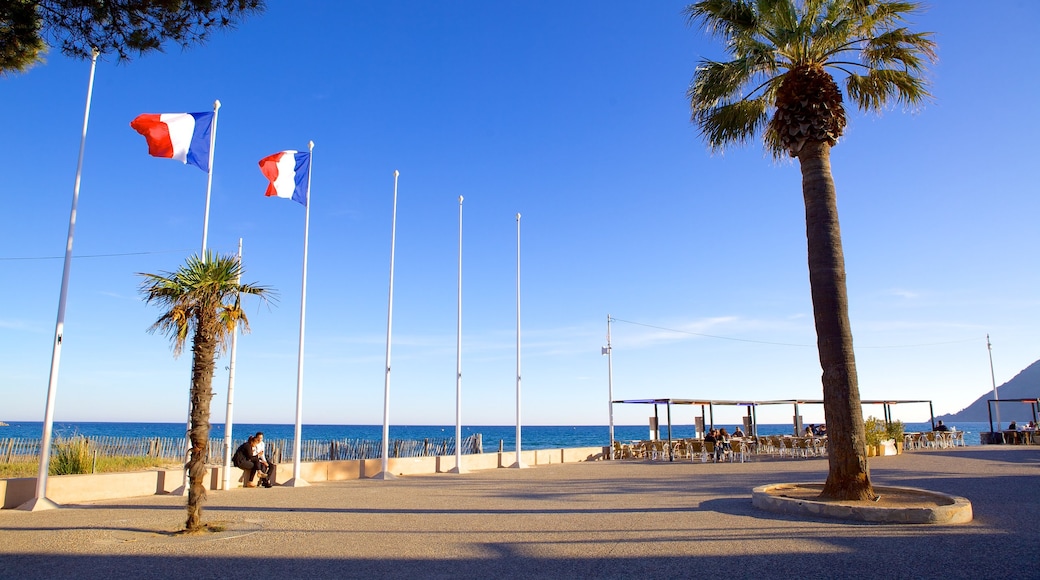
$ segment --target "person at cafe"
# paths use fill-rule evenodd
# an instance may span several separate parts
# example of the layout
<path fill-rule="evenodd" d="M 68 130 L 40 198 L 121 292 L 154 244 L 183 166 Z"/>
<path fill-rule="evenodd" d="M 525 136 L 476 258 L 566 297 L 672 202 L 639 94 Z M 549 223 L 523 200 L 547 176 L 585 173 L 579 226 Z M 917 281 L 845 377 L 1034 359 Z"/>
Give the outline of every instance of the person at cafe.
<path fill-rule="evenodd" d="M 811 425 L 809 425 L 805 427 L 804 436 L 807 437 L 813 437 L 815 433 L 815 431 L 814 426 L 810 424 Z"/>
<path fill-rule="evenodd" d="M 713 455 L 713 459 L 715 461 L 721 447 L 717 436 L 718 432 L 716 429 L 711 429 L 705 433 L 704 440 L 705 448 L 708 449 L 708 443 L 711 443 L 711 447 Z"/>
<path fill-rule="evenodd" d="M 716 436 L 717 442 L 715 448 L 715 461 L 720 461 L 727 450 L 731 449 L 729 441 L 730 437 L 725 428 L 720 428 Z"/>
<path fill-rule="evenodd" d="M 737 437 L 742 438 L 746 436 L 739 425 L 734 427 L 734 431 L 732 435 L 732 437 Z"/>
<path fill-rule="evenodd" d="M 936 431 L 945 432 L 950 430 L 949 427 L 944 424 L 942 420 L 939 420 L 936 425 L 934 429 L 934 431 Z"/>
<path fill-rule="evenodd" d="M 1018 430 L 1017 423 L 1016 421 L 1012 420 L 1009 424 L 1007 430 L 1012 431 L 1016 431 Z"/>

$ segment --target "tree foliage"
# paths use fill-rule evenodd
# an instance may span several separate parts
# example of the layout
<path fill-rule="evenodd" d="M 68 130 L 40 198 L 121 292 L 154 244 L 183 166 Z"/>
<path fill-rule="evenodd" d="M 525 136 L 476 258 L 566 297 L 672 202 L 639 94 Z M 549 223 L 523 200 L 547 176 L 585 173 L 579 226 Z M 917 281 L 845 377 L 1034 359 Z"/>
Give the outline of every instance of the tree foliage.
<path fill-rule="evenodd" d="M 743 144 L 761 133 L 767 149 L 777 156 L 796 153 L 791 140 L 776 132 L 780 127 L 768 117 L 782 104 L 781 85 L 796 71 L 816 70 L 844 82 L 845 94 L 861 111 L 880 110 L 892 102 L 913 108 L 929 97 L 924 67 L 937 58 L 931 33 L 913 33 L 903 26 L 908 16 L 920 10 L 918 3 L 888 0 L 706 0 L 687 6 L 685 13 L 690 23 L 701 23 L 707 32 L 725 41 L 730 61 L 701 60 L 687 94 L 691 104 L 691 117 L 712 149 L 721 150 L 730 144 Z M 844 118 L 837 83 L 831 96 L 837 96 L 837 106 L 827 114 Z M 834 119 L 828 131 L 845 122 Z M 832 138 L 841 137 L 840 129 Z"/>
<path fill-rule="evenodd" d="M 166 43 L 176 44 L 184 48 L 205 42 L 211 32 L 232 28 L 245 17 L 264 10 L 263 0 L 4 0 L 0 5 L 0 74 L 24 71 L 41 60 L 48 47 L 55 47 L 69 57 L 88 58 L 95 47 L 103 54 L 115 53 L 119 60 L 127 60 L 151 51 L 161 51 Z"/>

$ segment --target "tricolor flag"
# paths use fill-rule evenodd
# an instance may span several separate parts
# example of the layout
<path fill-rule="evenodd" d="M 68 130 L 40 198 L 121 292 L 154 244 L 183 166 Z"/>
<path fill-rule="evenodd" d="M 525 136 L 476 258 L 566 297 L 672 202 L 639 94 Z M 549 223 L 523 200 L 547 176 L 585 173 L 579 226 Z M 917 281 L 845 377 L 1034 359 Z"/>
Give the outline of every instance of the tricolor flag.
<path fill-rule="evenodd" d="M 135 118 L 130 124 L 133 129 L 145 137 L 149 148 L 149 154 L 156 157 L 171 158 L 197 167 L 208 173 L 209 169 L 210 136 L 214 118 L 214 112 L 200 113 L 142 114 Z"/>
<path fill-rule="evenodd" d="M 265 191 L 265 196 L 275 196 L 294 200 L 306 206 L 308 191 L 308 177 L 310 161 L 310 153 L 287 150 L 266 157 L 259 161 L 259 166 L 263 174 L 271 182 Z"/>

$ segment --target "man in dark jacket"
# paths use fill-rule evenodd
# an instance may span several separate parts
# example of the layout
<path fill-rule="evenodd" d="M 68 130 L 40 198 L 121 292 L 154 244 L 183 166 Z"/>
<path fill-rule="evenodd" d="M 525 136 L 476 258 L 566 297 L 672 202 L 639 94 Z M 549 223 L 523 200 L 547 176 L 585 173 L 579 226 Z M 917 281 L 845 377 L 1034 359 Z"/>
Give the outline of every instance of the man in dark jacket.
<path fill-rule="evenodd" d="M 253 436 L 240 445 L 237 449 L 232 459 L 234 465 L 245 472 L 245 477 L 243 487 L 255 487 L 253 479 L 258 467 L 257 463 L 252 455 L 253 443 Z"/>

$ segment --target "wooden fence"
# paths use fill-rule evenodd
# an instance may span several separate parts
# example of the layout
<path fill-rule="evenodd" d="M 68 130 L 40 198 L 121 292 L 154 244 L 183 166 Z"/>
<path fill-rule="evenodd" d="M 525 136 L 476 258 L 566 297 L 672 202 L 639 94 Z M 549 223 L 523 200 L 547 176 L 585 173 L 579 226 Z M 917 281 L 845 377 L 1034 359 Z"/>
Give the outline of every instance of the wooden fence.
<path fill-rule="evenodd" d="M 182 438 L 81 437 L 54 437 L 52 448 L 83 440 L 87 441 L 89 454 L 107 457 L 151 457 L 178 462 L 183 461 L 186 456 L 186 440 Z M 373 459 L 382 457 L 381 440 L 342 439 L 338 440 L 311 440 L 301 441 L 301 461 L 316 461 Z M 438 440 L 391 440 L 388 444 L 388 456 L 393 457 L 416 457 L 454 455 L 455 451 L 455 438 Z M 0 463 L 16 463 L 36 460 L 40 454 L 40 439 L 18 438 L 0 439 Z M 293 441 L 285 439 L 265 440 L 268 456 L 276 463 L 293 460 Z M 207 464 L 223 464 L 225 449 L 224 439 L 211 439 L 209 443 Z M 481 434 L 475 434 L 462 440 L 462 454 L 482 453 Z M 235 442 L 233 449 L 242 443 Z"/>

